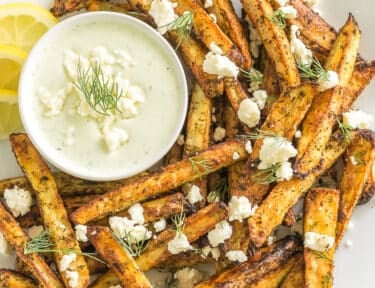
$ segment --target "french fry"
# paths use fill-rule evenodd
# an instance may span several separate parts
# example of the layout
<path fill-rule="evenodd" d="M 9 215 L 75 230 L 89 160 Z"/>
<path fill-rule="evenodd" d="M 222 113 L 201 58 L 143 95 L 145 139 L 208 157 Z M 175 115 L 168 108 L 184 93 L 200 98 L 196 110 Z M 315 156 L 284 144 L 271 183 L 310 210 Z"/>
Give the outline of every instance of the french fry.
<path fill-rule="evenodd" d="M 195 241 L 200 237 L 207 233 L 214 228 L 216 224 L 228 217 L 228 212 L 226 206 L 219 202 L 208 205 L 201 209 L 196 213 L 186 218 L 183 232 L 186 236 L 189 242 L 191 243 Z M 151 240 L 146 248 L 140 256 L 135 260 L 142 271 L 147 271 L 153 268 L 157 267 L 173 255 L 168 250 L 168 242 L 172 240 L 177 232 L 170 230 L 165 230 L 159 234 L 156 239 Z"/>
<path fill-rule="evenodd" d="M 360 132 L 359 136 L 356 137 L 348 148 L 346 158 L 346 162 L 342 177 L 339 186 L 341 193 L 338 218 L 336 238 L 337 247 L 340 242 L 348 225 L 349 221 L 365 186 L 367 180 L 372 173 L 372 168 L 375 157 L 375 133 L 369 130 L 365 130 Z M 353 160 L 349 160 L 351 156 Z M 358 162 L 353 164 L 353 161 Z"/>
<path fill-rule="evenodd" d="M 164 159 L 164 165 L 172 164 L 177 162 L 181 160 L 182 156 L 183 149 L 183 145 L 181 145 L 176 142 L 172 147 L 167 154 Z"/>
<path fill-rule="evenodd" d="M 285 278 L 280 287 L 281 288 L 290 288 L 305 287 L 304 272 L 305 269 L 304 264 L 304 260 L 302 256 L 295 264 L 292 269 Z"/>
<path fill-rule="evenodd" d="M 112 286 L 121 285 L 121 283 L 115 272 L 112 270 L 110 270 L 105 273 L 101 275 L 91 284 L 90 288 L 107 288 Z"/>
<path fill-rule="evenodd" d="M 207 10 L 215 15 L 217 19 L 217 24 L 225 34 L 227 34 L 240 51 L 243 57 L 243 63 L 242 67 L 247 70 L 250 69 L 252 62 L 248 41 L 243 28 L 237 16 L 232 3 L 230 0 L 214 0 L 212 8 L 208 8 Z"/>
<path fill-rule="evenodd" d="M 51 9 L 51 12 L 57 17 L 59 17 L 71 12 L 73 12 L 86 8 L 93 0 L 56 0 L 54 1 L 54 5 Z"/>
<path fill-rule="evenodd" d="M 0 287 L 6 287 L 27 288 L 36 288 L 38 287 L 32 279 L 24 275 L 12 270 L 4 269 L 0 269 Z"/>
<path fill-rule="evenodd" d="M 225 94 L 231 105 L 233 109 L 237 112 L 242 101 L 248 98 L 248 94 L 245 89 L 240 82 L 236 79 L 234 79 L 224 78 L 225 92 Z"/>
<path fill-rule="evenodd" d="M 245 150 L 243 141 L 235 140 L 237 141 L 229 141 L 213 146 L 206 150 L 197 154 L 197 155 L 167 166 L 160 171 L 148 176 L 144 177 L 98 197 L 87 204 L 82 206 L 71 214 L 72 221 L 77 224 L 83 224 L 124 210 L 134 203 L 144 201 L 148 199 L 159 195 L 166 191 L 174 189 L 185 183 L 191 182 L 208 174 L 233 164 L 244 159 L 248 155 Z M 239 159 L 233 160 L 233 152 L 239 153 Z"/>
<path fill-rule="evenodd" d="M 259 281 L 269 273 L 281 266 L 290 266 L 297 261 L 298 257 L 302 255 L 302 246 L 299 240 L 294 237 L 287 237 L 266 248 L 262 249 L 247 261 L 226 270 L 219 274 L 213 276 L 207 280 L 200 283 L 193 287 L 197 288 L 220 287 L 234 287 L 238 288 L 247 287 L 251 287 Z M 253 286 L 256 287 L 273 287 L 271 286 Z"/>
<path fill-rule="evenodd" d="M 205 264 L 213 262 L 215 260 L 210 257 L 205 258 L 201 255 L 195 251 L 190 251 L 186 252 L 170 256 L 167 260 L 162 263 L 158 268 L 163 269 L 161 268 L 172 269 L 181 269 L 185 267 L 189 267 L 200 264 Z"/>
<path fill-rule="evenodd" d="M 65 209 L 62 200 L 59 195 L 57 189 L 56 184 L 48 167 L 32 144 L 26 134 L 12 134 L 10 137 L 12 148 L 18 162 L 36 193 L 37 202 L 39 206 L 45 227 L 50 233 L 51 242 L 55 245 L 55 250 L 62 250 L 71 249 L 77 252 L 76 260 L 70 264 L 70 269 L 79 273 L 79 278 L 77 287 L 87 287 L 89 283 L 89 274 L 86 263 L 83 256 L 79 252 L 81 251 L 73 229 L 70 223 Z M 60 261 L 64 254 L 57 251 L 54 255 L 56 266 L 58 267 L 64 283 L 68 286 L 69 280 L 66 271 L 60 271 Z"/>
<path fill-rule="evenodd" d="M 357 205 L 364 205 L 368 203 L 372 200 L 375 195 L 375 183 L 373 175 L 371 178 L 370 176 L 366 182 L 366 183 L 365 187 L 362 192 L 359 199 L 358 200 Z"/>
<path fill-rule="evenodd" d="M 280 94 L 280 88 L 277 75 L 275 68 L 275 66 L 271 59 L 268 58 L 266 61 L 265 66 L 263 73 L 263 89 L 267 91 L 267 95 L 268 95 L 265 106 L 262 112 L 263 112 L 266 117 L 269 114 L 272 107 L 272 106 L 277 99 Z"/>
<path fill-rule="evenodd" d="M 122 0 L 120 4 L 119 1 L 115 2 L 116 3 L 105 2 L 101 0 L 92 0 L 87 6 L 87 10 L 91 12 L 96 11 L 109 11 L 125 13 L 129 11 L 131 11 L 132 7 L 128 1 L 126 1 Z"/>
<path fill-rule="evenodd" d="M 339 202 L 339 191 L 337 190 L 324 188 L 316 188 L 309 191 L 305 199 L 304 210 L 304 233 L 313 232 L 331 237 L 335 237 Z M 333 286 L 333 262 L 334 252 L 336 247 L 334 245 L 323 252 L 313 250 L 307 247 L 304 248 L 305 271 L 305 287 L 314 288 L 326 287 L 328 288 Z"/>
<path fill-rule="evenodd" d="M 283 89 L 299 85 L 300 81 L 299 75 L 294 57 L 291 51 L 289 41 L 283 29 L 272 21 L 272 17 L 274 12 L 269 2 L 265 0 L 242 0 L 241 2 L 246 13 L 253 24 L 257 29 L 259 33 L 269 57 L 273 60 L 277 74 L 279 77 L 280 84 Z"/>
<path fill-rule="evenodd" d="M 24 230 L 20 227 L 16 221 L 12 216 L 6 209 L 0 201 L 0 230 L 3 234 L 5 238 L 13 249 L 17 255 L 27 266 L 30 270 L 34 276 L 44 287 L 51 288 L 63 288 L 64 286 L 58 278 L 40 255 L 36 253 L 28 254 L 24 254 L 24 248 L 29 239 Z"/>
<path fill-rule="evenodd" d="M 340 130 L 334 134 L 324 151 L 322 159 L 323 159 L 321 167 L 320 167 L 303 179 L 297 178 L 293 178 L 288 181 L 284 181 L 279 183 L 274 187 L 255 212 L 253 216 L 248 219 L 249 229 L 249 237 L 252 243 L 257 247 L 261 247 L 275 227 L 280 224 L 281 224 L 287 212 L 298 200 L 305 192 L 307 192 L 317 179 L 322 174 L 333 165 L 338 158 L 344 153 L 349 144 L 345 140 L 344 142 Z"/>
<path fill-rule="evenodd" d="M 294 167 L 300 177 L 305 177 L 317 165 L 321 155 L 321 150 L 317 147 L 324 147 L 332 133 L 332 128 L 340 115 L 342 105 L 340 99 L 344 98 L 346 91 L 343 87 L 347 86 L 352 76 L 359 46 L 360 34 L 359 28 L 352 15 L 350 15 L 346 23 L 341 29 L 324 66 L 328 70 L 336 71 L 339 76 L 340 85 L 321 93 L 319 97 L 315 97 L 310 110 L 302 124 L 302 135 L 298 142 L 298 153 Z"/>
<path fill-rule="evenodd" d="M 119 279 L 123 287 L 142 288 L 152 287 L 145 275 L 140 270 L 131 255 L 123 248 L 112 234 L 108 228 L 97 226 L 90 226 L 87 234 L 90 241 L 96 249 L 98 253 L 112 269 Z"/>

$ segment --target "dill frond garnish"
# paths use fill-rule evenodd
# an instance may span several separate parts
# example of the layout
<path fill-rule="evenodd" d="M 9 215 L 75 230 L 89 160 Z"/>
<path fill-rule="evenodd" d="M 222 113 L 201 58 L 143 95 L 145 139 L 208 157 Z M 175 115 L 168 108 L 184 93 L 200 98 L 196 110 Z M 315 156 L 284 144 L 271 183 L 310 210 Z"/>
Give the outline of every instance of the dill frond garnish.
<path fill-rule="evenodd" d="M 165 29 L 168 31 L 176 31 L 177 35 L 177 43 L 176 48 L 177 50 L 182 41 L 186 41 L 191 33 L 192 29 L 194 26 L 194 21 L 193 12 L 187 12 L 182 15 L 178 17 L 170 23 L 163 26 L 159 27 L 159 31 L 161 29 Z"/>
<path fill-rule="evenodd" d="M 332 263 L 334 262 L 326 256 L 323 252 L 317 251 L 313 251 L 313 253 L 316 257 L 318 259 L 323 259 L 328 261 Z"/>
<path fill-rule="evenodd" d="M 316 57 L 314 57 L 311 65 L 303 64 L 297 62 L 297 67 L 300 73 L 300 77 L 303 78 L 308 79 L 312 81 L 316 81 L 320 80 L 327 81 L 329 77 L 329 75 L 326 69 L 324 68 Z"/>
<path fill-rule="evenodd" d="M 229 192 L 228 181 L 226 177 L 223 177 L 216 183 L 215 188 L 213 191 L 211 191 L 207 197 L 208 202 L 211 203 L 216 201 L 223 201 L 229 194 Z"/>
<path fill-rule="evenodd" d="M 192 157 L 191 157 L 189 158 L 188 158 L 191 164 L 192 171 L 198 175 L 201 180 L 202 178 L 202 173 L 206 173 L 205 174 L 211 170 L 211 162 L 208 160 L 203 159 L 201 160 L 197 160 Z"/>
<path fill-rule="evenodd" d="M 130 234 L 132 233 L 125 233 L 125 236 L 122 238 L 117 236 L 113 234 L 116 239 L 120 244 L 132 257 L 136 257 L 140 256 L 147 247 L 147 246 L 149 242 L 146 236 L 147 232 L 145 230 L 145 234 L 141 241 L 136 241 L 136 239 Z"/>
<path fill-rule="evenodd" d="M 282 165 L 281 163 L 277 163 L 265 169 L 260 170 L 256 173 L 253 176 L 253 178 L 257 183 L 262 184 L 269 184 L 275 182 L 277 182 L 280 178 L 276 176 L 276 172 L 279 170 Z"/>
<path fill-rule="evenodd" d="M 263 74 L 259 71 L 253 68 L 249 68 L 251 69 L 248 71 L 241 68 L 240 70 L 248 82 L 253 83 L 251 82 L 256 82 L 260 84 L 264 83 L 263 82 Z"/>
<path fill-rule="evenodd" d="M 349 143 L 353 140 L 353 136 L 352 131 L 354 130 L 353 127 L 348 124 L 343 123 L 345 122 L 339 122 L 341 121 L 337 120 L 339 129 L 340 129 L 342 134 L 344 138 L 344 143 Z"/>
<path fill-rule="evenodd" d="M 185 220 L 186 216 L 184 212 L 184 209 L 182 209 L 181 212 L 175 215 L 171 218 L 171 220 L 174 226 L 173 231 L 177 231 L 175 232 L 180 235 L 184 233 L 183 232 L 185 225 Z M 183 206 L 183 203 L 180 204 Z"/>
<path fill-rule="evenodd" d="M 101 65 L 97 63 L 91 65 L 86 69 L 83 67 L 81 62 L 79 60 L 77 67 L 77 82 L 74 83 L 74 86 L 82 93 L 90 107 L 95 111 L 100 114 L 107 116 L 109 115 L 109 111 L 114 110 L 119 111 L 118 106 L 118 102 L 119 98 L 123 95 L 123 91 L 119 89 L 118 85 L 114 80 L 111 84 L 107 78 L 106 80 Z"/>
<path fill-rule="evenodd" d="M 274 139 L 276 144 L 279 143 L 279 144 L 282 143 L 286 142 L 288 140 L 284 137 L 283 137 L 272 131 L 267 131 L 259 129 L 258 130 L 257 128 L 255 133 L 253 132 L 247 133 L 243 135 L 239 135 L 238 137 L 243 138 L 245 138 L 249 140 L 255 140 L 268 138 L 272 138 Z"/>
<path fill-rule="evenodd" d="M 286 26 L 286 14 L 281 10 L 279 9 L 274 12 L 275 13 L 271 16 L 270 20 L 274 23 L 280 27 L 284 29 Z"/>

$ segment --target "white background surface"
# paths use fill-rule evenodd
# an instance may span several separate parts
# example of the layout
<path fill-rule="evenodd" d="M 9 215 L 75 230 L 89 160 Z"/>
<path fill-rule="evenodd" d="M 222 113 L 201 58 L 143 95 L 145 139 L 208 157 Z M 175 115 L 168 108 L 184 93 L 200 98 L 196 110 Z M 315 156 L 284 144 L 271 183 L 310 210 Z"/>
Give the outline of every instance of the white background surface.
<path fill-rule="evenodd" d="M 375 287 L 374 273 L 375 271 L 375 250 L 373 246 L 375 242 L 375 200 L 367 205 L 356 209 L 353 219 L 354 228 L 347 232 L 341 246 L 336 254 L 335 285 L 336 288 L 351 288 L 355 287 L 368 288 Z M 375 34 L 371 28 L 375 27 L 375 19 L 374 15 L 375 7 L 375 1 L 367 0 L 321 0 L 320 10 L 322 15 L 337 29 L 344 24 L 349 12 L 352 12 L 356 18 L 362 31 L 361 55 L 367 59 L 375 59 Z M 20 175 L 20 170 L 17 166 L 9 146 L 8 141 L 0 141 L 0 179 Z M 375 83 L 373 82 L 365 91 L 358 102 L 356 106 L 375 116 Z M 0 257 L 0 267 L 8 267 L 12 266 L 13 261 L 8 258 Z M 49 7 L 53 0 L 24 0 L 24 2 L 37 2 Z M 348 239 L 354 243 L 351 248 L 345 247 L 345 243 Z M 0 0 L 0 4 L 8 2 L 18 2 L 18 0 Z M 236 5 L 238 5 L 238 0 L 234 0 Z"/>

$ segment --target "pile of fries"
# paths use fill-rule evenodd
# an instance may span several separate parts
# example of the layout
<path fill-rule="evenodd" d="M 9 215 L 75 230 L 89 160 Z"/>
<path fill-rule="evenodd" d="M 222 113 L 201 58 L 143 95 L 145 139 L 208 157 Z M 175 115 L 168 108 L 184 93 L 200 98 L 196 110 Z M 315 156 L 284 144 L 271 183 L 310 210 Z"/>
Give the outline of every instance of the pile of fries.
<path fill-rule="evenodd" d="M 25 134 L 10 135 L 10 141 L 17 160 L 26 177 L 0 180 L 0 194 L 16 186 L 29 191 L 35 196 L 36 203 L 27 214 L 15 218 L 0 201 L 0 230 L 17 255 L 15 271 L 0 269 L 0 287 L 153 287 L 144 273 L 152 269 L 176 270 L 204 263 L 215 263 L 216 273 L 198 283 L 192 281 L 188 287 L 261 287 L 327 288 L 333 286 L 334 254 L 344 234 L 356 205 L 368 202 L 375 193 L 373 166 L 375 155 L 375 133 L 343 125 L 342 118 L 375 75 L 375 63 L 364 60 L 358 53 L 360 30 L 352 14 L 338 33 L 302 0 L 285 1 L 297 11 L 297 18 L 274 20 L 282 0 L 242 0 L 243 20 L 237 17 L 230 0 L 214 0 L 208 9 L 198 0 L 174 0 L 176 15 L 183 16 L 187 11 L 193 15 L 193 27 L 182 37 L 178 30 L 170 30 L 165 36 L 176 48 L 195 80 L 183 141 L 179 139 L 165 158 L 165 164 L 158 172 L 149 172 L 116 182 L 95 183 L 75 178 L 60 172 L 52 173 Z M 264 140 L 271 135 L 295 142 L 298 152 L 293 164 L 293 178 L 283 181 L 269 177 L 259 179 L 259 155 Z M 109 220 L 111 216 L 129 217 L 128 207 L 141 202 L 145 224 L 167 218 L 167 229 L 140 243 L 125 243 L 110 230 Z M 151 1 L 136 0 L 109 2 L 98 0 L 56 0 L 52 12 L 58 16 L 83 9 L 90 11 L 109 10 L 130 14 L 154 26 L 153 18 L 148 14 Z M 300 30 L 299 38 L 313 53 L 315 61 L 323 63 L 321 69 L 336 71 L 340 84 L 321 93 L 317 81 L 304 78 L 290 48 L 289 29 L 295 24 Z M 232 235 L 219 246 L 220 256 L 203 255 L 202 250 L 208 245 L 207 234 L 230 216 L 228 203 L 233 196 L 246 197 L 256 210 L 245 221 L 231 220 Z M 239 121 L 237 115 L 241 102 L 249 97 L 248 86 L 257 81 L 250 73 L 254 67 L 262 72 L 260 87 L 267 91 L 268 97 L 258 126 L 251 129 Z M 237 80 L 204 73 L 203 62 L 212 42 L 218 45 L 226 56 L 242 70 Z M 302 239 L 307 232 L 333 237 L 334 243 L 321 252 L 304 246 Z M 172 255 L 167 245 L 178 233 L 183 233 L 194 250 Z M 280 224 L 294 229 L 303 221 L 303 231 L 272 241 Z M 248 21 L 261 39 L 257 57 L 251 54 Z M 203 199 L 191 205 L 186 196 L 186 185 L 198 186 Z M 77 242 L 74 225 L 86 225 L 88 242 Z M 44 232 L 31 240 L 24 230 L 35 225 L 44 225 Z M 230 251 L 241 251 L 247 256 L 243 262 L 231 261 L 225 255 Z M 298 215 L 292 208 L 301 198 L 304 203 L 304 215 Z M 68 270 L 62 264 L 62 258 L 73 253 L 75 257 Z M 177 287 L 173 277 L 159 287 Z M 225 137 L 214 136 L 216 129 L 225 127 Z M 76 283 L 72 284 L 71 271 L 79 273 Z M 97 275 L 96 281 L 90 284 L 91 275 Z M 300 138 L 294 137 L 300 129 Z M 56 269 L 50 268 L 54 261 Z M 327 177 L 334 180 L 327 183 Z"/>

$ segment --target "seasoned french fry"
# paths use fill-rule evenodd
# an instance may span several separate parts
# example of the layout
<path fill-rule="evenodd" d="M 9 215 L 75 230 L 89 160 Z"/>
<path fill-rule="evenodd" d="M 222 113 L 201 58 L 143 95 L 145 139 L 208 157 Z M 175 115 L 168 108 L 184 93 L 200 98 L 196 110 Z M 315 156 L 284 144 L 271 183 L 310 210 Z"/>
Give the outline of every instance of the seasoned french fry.
<path fill-rule="evenodd" d="M 360 136 L 357 136 L 348 148 L 346 158 L 346 163 L 341 180 L 339 184 L 339 188 L 341 192 L 337 228 L 336 239 L 337 247 L 343 236 L 353 212 L 353 211 L 364 188 L 367 180 L 372 173 L 372 168 L 375 157 L 375 133 L 369 130 L 361 131 Z M 353 160 L 349 160 L 351 156 Z"/>
<path fill-rule="evenodd" d="M 208 174 L 235 163 L 244 159 L 248 155 L 245 150 L 243 141 L 235 140 L 237 141 L 229 141 L 213 146 L 197 155 L 167 166 L 160 171 L 148 176 L 142 178 L 96 198 L 87 204 L 82 206 L 71 214 L 71 220 L 77 224 L 83 224 L 124 210 L 134 203 L 142 201 L 178 187 L 185 183 L 191 182 Z M 239 159 L 233 160 L 233 152 L 239 153 Z"/>
<path fill-rule="evenodd" d="M 87 234 L 90 241 L 96 249 L 98 253 L 112 269 L 120 280 L 123 287 L 142 288 L 152 287 L 145 275 L 140 270 L 131 255 L 123 248 L 112 234 L 108 228 L 97 226 L 90 226 Z"/>
<path fill-rule="evenodd" d="M 189 242 L 191 243 L 195 241 L 200 237 L 212 230 L 218 222 L 227 218 L 228 216 L 228 212 L 226 206 L 219 202 L 208 205 L 196 213 L 186 218 L 183 232 L 186 236 Z M 158 266 L 166 261 L 169 257 L 173 256 L 168 250 L 168 242 L 172 240 L 177 232 L 170 230 L 165 230 L 158 235 L 157 238 L 150 241 L 147 247 L 141 255 L 135 260 L 142 271 L 147 271 Z"/>
<path fill-rule="evenodd" d="M 212 0 L 213 4 L 212 8 L 208 8 L 208 11 L 216 16 L 217 20 L 217 25 L 221 28 L 223 32 L 229 36 L 229 37 L 238 48 L 243 56 L 243 63 L 242 67 L 245 69 L 249 69 L 251 66 L 252 60 L 249 47 L 248 40 L 245 34 L 243 27 L 240 22 L 237 16 L 232 3 L 230 0 Z"/>
<path fill-rule="evenodd" d="M 331 136 L 332 128 L 336 123 L 337 119 L 340 115 L 342 102 L 339 100 L 343 98 L 346 91 L 343 87 L 347 86 L 352 76 L 359 46 L 360 34 L 359 28 L 352 15 L 350 15 L 346 23 L 341 29 L 334 45 L 324 66 L 328 70 L 336 71 L 339 76 L 340 86 L 322 92 L 319 97 L 315 97 L 310 110 L 307 114 L 305 119 L 302 124 L 302 136 L 298 142 L 298 153 L 294 167 L 298 175 L 305 177 L 318 163 L 321 157 L 321 149 L 318 147 L 324 147 Z"/>
<path fill-rule="evenodd" d="M 185 267 L 190 267 L 194 265 L 201 264 L 209 263 L 215 261 L 210 257 L 204 258 L 204 257 L 195 251 L 190 251 L 186 252 L 170 256 L 167 260 L 162 263 L 158 268 L 163 269 L 161 268 L 174 269 L 181 269 Z"/>
<path fill-rule="evenodd" d="M 87 7 L 94 0 L 55 0 L 54 2 L 54 6 L 52 7 L 51 12 L 57 17 L 63 16 L 64 15 L 68 13 L 77 11 Z"/>
<path fill-rule="evenodd" d="M 112 270 L 110 270 L 105 273 L 101 275 L 91 284 L 90 288 L 107 288 L 112 286 L 121 285 L 121 283 L 115 272 Z"/>
<path fill-rule="evenodd" d="M 267 91 L 267 95 L 268 95 L 264 109 L 262 111 L 266 117 L 270 112 L 272 106 L 277 99 L 280 94 L 280 88 L 277 75 L 275 68 L 275 66 L 271 59 L 267 58 L 265 65 L 265 67 L 263 73 L 263 89 Z"/>
<path fill-rule="evenodd" d="M 375 195 L 375 182 L 373 177 L 369 177 L 369 178 L 366 182 L 365 188 L 363 190 L 358 200 L 357 205 L 364 205 L 368 203 L 372 200 Z"/>
<path fill-rule="evenodd" d="M 331 237 L 335 237 L 339 202 L 339 191 L 337 190 L 324 188 L 316 188 L 309 191 L 305 199 L 304 210 L 304 234 L 312 232 Z M 335 244 L 334 246 L 322 252 L 313 250 L 307 247 L 304 248 L 305 271 L 305 287 L 314 288 L 326 287 L 328 288 L 333 286 L 333 260 L 335 248 Z"/>
<path fill-rule="evenodd" d="M 4 288 L 8 287 L 25 288 L 36 288 L 38 287 L 32 279 L 24 275 L 12 270 L 4 269 L 0 269 L 0 287 L 4 287 Z"/>
<path fill-rule="evenodd" d="M 238 288 L 245 287 L 252 287 L 254 285 L 269 273 L 281 266 L 279 265 L 290 267 L 296 262 L 302 251 L 302 246 L 299 240 L 294 237 L 287 237 L 262 250 L 257 253 L 247 261 L 226 270 L 219 274 L 213 276 L 207 280 L 194 286 L 196 288 L 221 287 L 234 287 Z M 254 286 L 255 287 L 274 287 L 272 286 Z"/>
<path fill-rule="evenodd" d="M 235 111 L 238 111 L 241 102 L 246 99 L 248 98 L 248 94 L 244 87 L 242 85 L 238 80 L 234 79 L 225 78 L 224 80 L 225 90 L 225 94 L 230 103 L 232 107 Z"/>
<path fill-rule="evenodd" d="M 51 240 L 55 246 L 55 250 L 62 250 L 71 249 L 77 252 L 76 260 L 70 264 L 70 269 L 79 273 L 79 278 L 77 287 L 87 287 L 89 282 L 89 274 L 86 263 L 83 256 L 79 253 L 81 250 L 72 228 L 62 201 L 58 193 L 55 181 L 48 167 L 32 144 L 26 134 L 12 134 L 10 137 L 12 148 L 17 160 L 33 188 L 36 193 L 37 201 L 45 227 L 50 233 Z M 68 285 L 69 281 L 66 271 L 60 271 L 61 264 L 60 261 L 64 254 L 57 251 L 54 255 L 56 265 L 58 268 L 65 284 Z"/>
<path fill-rule="evenodd" d="M 271 191 L 255 212 L 253 216 L 248 219 L 249 229 L 249 237 L 251 241 L 256 247 L 260 247 L 264 243 L 275 227 L 281 223 L 287 212 L 310 187 L 315 183 L 316 179 L 332 166 L 335 161 L 344 153 L 349 144 L 345 140 L 344 142 L 340 130 L 334 134 L 324 151 L 322 159 L 324 159 L 320 168 L 315 170 L 304 179 L 294 178 L 288 181 L 284 181 L 277 184 Z"/>
<path fill-rule="evenodd" d="M 64 286 L 58 278 L 40 255 L 36 253 L 28 254 L 24 254 L 24 248 L 29 239 L 24 230 L 20 227 L 16 221 L 12 216 L 6 209 L 0 201 L 0 230 L 3 234 L 5 238 L 16 253 L 19 258 L 25 263 L 30 270 L 34 276 L 44 287 L 57 288 L 63 288 Z"/>
<path fill-rule="evenodd" d="M 126 1 L 122 0 L 120 4 L 118 1 L 114 3 L 107 2 L 104 2 L 101 0 L 92 0 L 87 6 L 87 10 L 91 12 L 96 11 L 109 11 L 125 13 L 131 10 L 133 8 L 132 7 L 128 1 Z"/>
<path fill-rule="evenodd" d="M 304 264 L 304 260 L 302 256 L 297 262 L 292 269 L 288 274 L 280 287 L 281 288 L 290 288 L 305 287 L 304 272 L 305 269 Z"/>
<path fill-rule="evenodd" d="M 241 2 L 246 13 L 251 21 L 257 29 L 259 33 L 269 57 L 273 60 L 277 74 L 279 77 L 280 84 L 283 89 L 294 86 L 299 85 L 300 81 L 299 75 L 294 57 L 291 51 L 288 39 L 283 29 L 272 21 L 272 17 L 274 12 L 269 2 L 265 0 L 242 0 Z"/>

